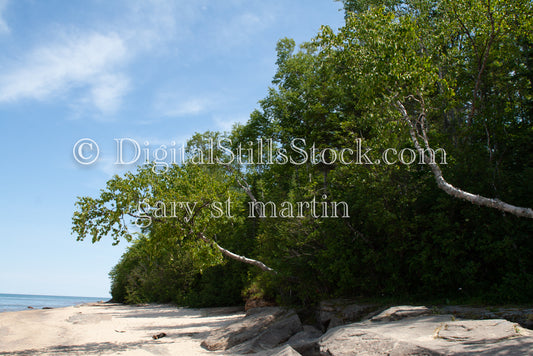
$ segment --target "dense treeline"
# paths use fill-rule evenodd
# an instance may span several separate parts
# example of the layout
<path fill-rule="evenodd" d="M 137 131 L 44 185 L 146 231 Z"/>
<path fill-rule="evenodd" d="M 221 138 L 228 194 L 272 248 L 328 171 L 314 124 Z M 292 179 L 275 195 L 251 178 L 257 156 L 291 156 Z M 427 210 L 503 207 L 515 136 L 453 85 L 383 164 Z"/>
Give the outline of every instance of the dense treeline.
<path fill-rule="evenodd" d="M 202 306 L 240 303 L 243 297 L 273 299 L 283 303 L 313 303 L 320 299 L 339 296 L 522 303 L 533 298 L 533 220 L 451 196 L 437 184 L 435 170 L 417 156 L 412 164 L 387 164 L 384 159 L 396 160 L 403 148 L 407 162 L 419 141 L 423 147 L 442 148 L 434 159 L 444 179 L 455 188 L 521 207 L 533 206 L 533 6 L 529 0 L 497 1 L 406 0 L 345 1 L 346 24 L 336 32 L 325 26 L 315 38 L 296 49 L 294 41 L 285 38 L 277 43 L 278 67 L 271 89 L 245 125 L 236 126 L 231 132 L 196 134 L 187 144 L 188 161 L 165 170 L 148 165 L 122 177 L 115 176 L 98 198 L 80 198 L 72 221 L 79 240 L 91 235 L 94 242 L 107 235 L 135 240 L 111 273 L 113 299 L 129 302 L 157 301 Z M 259 210 L 249 207 L 252 202 L 275 202 L 276 212 L 268 205 L 261 219 Z M 337 217 L 332 217 L 333 203 L 346 202 L 350 217 L 343 217 L 342 204 Z M 201 151 L 221 160 L 216 164 L 199 163 Z M 169 202 L 196 202 L 195 207 L 183 204 L 170 214 Z M 234 261 L 245 256 L 258 263 L 254 265 Z M 346 160 L 353 159 L 352 165 L 340 160 L 343 148 Z M 314 149 L 322 155 L 304 157 Z M 135 230 L 127 217 L 141 226 Z M 298 206 L 305 216 L 297 217 Z"/>

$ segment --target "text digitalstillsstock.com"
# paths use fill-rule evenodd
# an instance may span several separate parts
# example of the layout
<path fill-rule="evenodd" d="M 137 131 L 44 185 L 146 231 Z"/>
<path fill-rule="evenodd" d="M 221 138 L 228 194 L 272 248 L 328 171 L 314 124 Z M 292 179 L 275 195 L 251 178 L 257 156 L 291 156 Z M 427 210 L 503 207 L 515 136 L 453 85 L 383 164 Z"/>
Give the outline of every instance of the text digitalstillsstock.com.
<path fill-rule="evenodd" d="M 115 140 L 115 155 L 114 164 L 120 166 L 139 164 L 146 165 L 153 165 L 154 172 L 166 172 L 171 164 L 190 163 L 200 165 L 211 165 L 215 164 L 228 165 L 232 164 L 249 165 L 287 165 L 321 164 L 330 165 L 340 164 L 345 165 L 375 165 L 384 164 L 388 165 L 401 164 L 405 165 L 418 164 L 426 164 L 428 160 L 433 163 L 438 155 L 440 159 L 440 164 L 446 164 L 446 151 L 442 148 L 417 151 L 411 148 L 404 148 L 400 150 L 393 148 L 387 148 L 376 158 L 372 148 L 363 147 L 362 139 L 357 138 L 354 143 L 354 147 L 334 148 L 317 148 L 315 143 L 308 145 L 304 138 L 295 138 L 289 143 L 288 148 L 281 147 L 271 138 L 260 138 L 255 142 L 250 142 L 245 145 L 240 143 L 234 147 L 232 140 L 228 138 L 223 138 L 216 141 L 209 139 L 204 146 L 186 149 L 185 145 L 176 145 L 176 141 L 171 141 L 169 145 L 160 145 L 154 148 L 148 141 L 144 141 L 142 145 L 133 138 L 119 138 Z M 94 140 L 88 138 L 84 138 L 77 141 L 73 148 L 73 156 L 78 163 L 85 165 L 90 165 L 96 162 L 100 156 L 100 148 Z"/>
<path fill-rule="evenodd" d="M 434 162 L 438 154 L 440 158 L 440 164 L 446 164 L 446 153 L 444 149 L 430 149 L 417 151 L 411 148 L 396 149 L 390 148 L 385 149 L 378 158 L 374 158 L 372 148 L 364 147 L 361 138 L 356 139 L 352 148 L 317 148 L 315 143 L 308 145 L 304 138 L 295 138 L 289 143 L 288 148 L 282 147 L 272 139 L 261 138 L 246 145 L 233 145 L 232 139 L 224 138 L 216 141 L 209 139 L 200 147 L 187 148 L 183 145 L 179 146 L 172 140 L 169 145 L 160 145 L 154 148 L 147 140 L 142 144 L 131 138 L 115 138 L 115 153 L 114 164 L 119 166 L 134 165 L 151 165 L 154 173 L 161 174 L 167 172 L 171 165 L 187 163 L 198 165 L 249 165 L 253 164 L 262 165 L 292 165 L 317 164 L 332 165 L 338 164 L 347 165 L 401 164 L 406 165 Z M 329 200 L 327 194 L 322 194 L 317 201 L 315 196 L 307 201 L 288 202 L 256 201 L 248 202 L 248 218 L 349 218 L 349 208 L 347 203 L 343 201 L 338 202 Z M 156 201 L 152 203 L 145 198 L 137 207 L 135 223 L 140 226 L 148 227 L 154 218 L 180 218 L 187 222 L 192 218 L 199 208 L 198 202 L 189 201 L 169 202 Z M 90 165 L 96 162 L 100 156 L 100 148 L 94 140 L 87 138 L 77 140 L 73 148 L 73 156 L 79 164 Z M 232 203 L 229 197 L 225 202 L 214 201 L 208 207 L 211 218 L 232 217 Z"/>

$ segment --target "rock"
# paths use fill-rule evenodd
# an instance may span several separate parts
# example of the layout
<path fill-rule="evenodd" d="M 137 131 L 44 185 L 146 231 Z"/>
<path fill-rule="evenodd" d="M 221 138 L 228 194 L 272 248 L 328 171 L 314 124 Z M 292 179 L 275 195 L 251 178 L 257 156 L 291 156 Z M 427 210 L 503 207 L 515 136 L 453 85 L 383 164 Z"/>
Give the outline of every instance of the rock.
<path fill-rule="evenodd" d="M 165 333 L 158 333 L 160 334 L 156 334 L 151 337 L 155 340 L 168 336 L 167 335 L 166 333 Z"/>
<path fill-rule="evenodd" d="M 442 355 L 439 353 L 434 353 L 431 351 L 406 342 L 399 341 L 369 332 L 362 333 L 343 333 L 340 338 L 351 338 L 349 342 L 341 342 L 337 339 L 333 340 L 327 340 L 320 348 L 321 355 L 341 356 L 364 355 L 404 356 L 407 355 L 422 355 L 426 356 L 433 355 Z"/>
<path fill-rule="evenodd" d="M 406 318 L 401 320 L 376 322 L 366 321 L 338 327 L 327 332 L 319 341 L 319 348 L 321 355 L 338 356 L 359 354 L 368 355 L 501 355 L 533 355 L 533 332 L 508 321 L 499 319 L 481 320 L 457 320 L 451 315 L 435 315 Z"/>
<path fill-rule="evenodd" d="M 295 312 L 288 312 L 288 313 L 280 317 L 268 326 L 265 330 L 261 332 L 254 338 L 230 348 L 227 351 L 233 354 L 247 354 L 254 353 L 275 348 L 290 339 L 291 336 L 303 330 L 302 325 L 298 316 Z"/>
<path fill-rule="evenodd" d="M 287 345 L 270 350 L 260 352 L 253 355 L 257 356 L 301 356 L 301 354 L 296 351 L 291 347 Z"/>
<path fill-rule="evenodd" d="M 440 309 L 442 313 L 452 314 L 459 318 L 470 319 L 504 319 L 513 322 L 518 323 L 526 328 L 533 328 L 533 309 L 514 308 L 482 307 L 460 306 L 445 306 Z"/>
<path fill-rule="evenodd" d="M 519 336 L 515 327 L 517 325 L 502 319 L 481 320 L 470 320 L 454 321 L 447 323 L 445 323 L 435 330 L 434 337 L 450 341 L 468 341 L 468 343 L 480 343 L 497 342 L 514 337 Z"/>
<path fill-rule="evenodd" d="M 358 323 L 347 326 L 343 326 L 335 328 L 322 337 L 319 342 L 319 347 L 320 355 L 337 356 L 368 355 L 388 355 L 392 356 L 415 355 L 440 355 L 422 347 L 403 341 L 369 330 L 361 329 L 355 326 Z"/>
<path fill-rule="evenodd" d="M 370 320 L 375 322 L 378 321 L 393 321 L 411 317 L 415 317 L 423 315 L 429 315 L 433 312 L 428 308 L 424 306 L 397 306 L 389 308 L 377 315 L 371 318 Z"/>
<path fill-rule="evenodd" d="M 303 330 L 299 332 L 294 335 L 287 341 L 287 345 L 289 345 L 295 350 L 301 354 L 307 356 L 320 356 L 318 345 L 318 339 L 322 336 L 322 332 L 316 328 L 308 325 L 304 325 Z"/>
<path fill-rule="evenodd" d="M 288 310 L 277 307 L 266 307 L 264 308 L 255 308 L 248 311 L 244 318 L 223 328 L 213 330 L 210 334 L 201 344 L 204 348 L 212 351 L 217 350 L 225 350 L 260 336 L 274 323 L 279 322 L 278 327 L 284 327 L 284 333 L 288 330 L 297 329 L 294 333 L 300 330 L 295 326 L 297 316 L 293 311 Z M 272 330 L 263 336 L 260 342 L 266 342 L 269 336 L 276 337 L 277 333 Z M 289 334 L 282 342 L 286 340 L 293 334 Z M 301 329 L 301 322 L 299 325 Z"/>
<path fill-rule="evenodd" d="M 359 304 L 352 300 L 346 299 L 336 299 L 334 300 L 329 300 L 321 302 L 318 308 L 317 314 L 317 318 L 324 331 L 337 326 L 359 321 L 377 308 L 377 306 L 373 304 Z"/>

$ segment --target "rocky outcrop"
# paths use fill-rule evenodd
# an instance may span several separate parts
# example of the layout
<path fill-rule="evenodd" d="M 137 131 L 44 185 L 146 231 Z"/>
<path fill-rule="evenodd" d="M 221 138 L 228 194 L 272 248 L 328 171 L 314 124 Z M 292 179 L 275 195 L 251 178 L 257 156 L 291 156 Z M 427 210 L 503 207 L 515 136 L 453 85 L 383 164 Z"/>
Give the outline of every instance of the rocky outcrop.
<path fill-rule="evenodd" d="M 287 341 L 288 341 L 291 336 L 303 330 L 302 325 L 298 316 L 295 312 L 290 311 L 281 316 L 262 331 L 258 328 L 257 336 L 256 336 L 249 340 L 228 349 L 228 352 L 235 354 L 245 354 L 256 353 L 265 350 L 273 349 Z"/>
<path fill-rule="evenodd" d="M 320 355 L 336 356 L 369 355 L 389 355 L 393 356 L 408 355 L 440 355 L 429 350 L 404 341 L 400 341 L 382 334 L 373 332 L 370 330 L 364 330 L 354 327 L 340 327 L 334 329 L 321 339 L 319 344 Z"/>
<path fill-rule="evenodd" d="M 354 304 L 344 300 L 322 302 L 317 311 L 318 322 L 317 326 L 329 329 L 325 334 L 318 328 L 308 325 L 302 326 L 300 319 L 294 311 L 275 307 L 256 308 L 249 310 L 244 318 L 224 328 L 214 330 L 201 345 L 210 350 L 224 350 L 227 355 L 250 354 L 262 356 L 296 356 L 391 355 L 533 355 L 533 331 L 522 327 L 518 324 L 496 317 L 499 312 L 509 315 L 527 315 L 528 310 L 506 309 L 501 310 L 464 307 L 429 308 L 424 306 L 399 306 L 388 308 L 379 312 L 375 306 Z M 463 320 L 460 316 L 492 318 L 481 320 Z M 358 322 L 342 325 L 346 321 L 352 319 L 363 320 Z M 441 314 L 445 310 L 455 314 Z"/>
<path fill-rule="evenodd" d="M 379 322 L 365 321 L 335 328 L 327 332 L 319 341 L 319 348 L 321 355 L 340 356 L 359 354 L 378 355 L 488 355 L 504 354 L 509 355 L 533 355 L 533 333 L 517 324 L 502 319 L 480 320 L 457 320 L 451 315 L 435 315 L 404 318 L 400 320 Z"/>
<path fill-rule="evenodd" d="M 303 329 L 302 325 L 297 314 L 293 311 L 277 307 L 267 307 L 263 308 L 256 308 L 249 310 L 244 318 L 228 326 L 212 331 L 207 339 L 202 342 L 202 346 L 207 349 L 212 351 L 217 350 L 226 350 L 231 349 L 230 353 L 251 353 L 258 352 L 262 350 L 274 348 L 287 341 L 290 337 Z"/>
<path fill-rule="evenodd" d="M 522 308 L 512 308 L 490 307 L 487 308 L 483 307 L 461 306 L 445 306 L 437 309 L 439 312 L 445 314 L 452 314 L 458 318 L 467 319 L 503 319 L 517 323 L 526 328 L 533 329 L 533 309 L 531 308 L 526 309 Z"/>

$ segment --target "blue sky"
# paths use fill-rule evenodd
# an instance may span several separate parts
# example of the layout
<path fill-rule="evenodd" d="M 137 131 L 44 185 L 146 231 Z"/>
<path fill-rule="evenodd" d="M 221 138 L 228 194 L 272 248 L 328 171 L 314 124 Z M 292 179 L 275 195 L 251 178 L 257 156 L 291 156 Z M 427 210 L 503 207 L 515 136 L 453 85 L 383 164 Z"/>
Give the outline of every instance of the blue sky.
<path fill-rule="evenodd" d="M 323 24 L 336 29 L 343 23 L 341 4 L 332 0 L 242 0 L 136 1 L 0 0 L 0 131 L 2 142 L 0 185 L 0 293 L 19 293 L 108 297 L 109 293 L 109 271 L 125 250 L 126 242 L 112 247 L 110 238 L 97 243 L 77 242 L 70 231 L 76 196 L 95 196 L 113 174 L 122 172 L 115 164 L 115 138 L 131 138 L 142 144 L 148 140 L 150 147 L 183 142 L 195 132 L 229 129 L 234 122 L 245 122 L 252 111 L 266 94 L 275 70 L 275 42 L 284 37 L 293 38 L 298 43 L 311 39 Z M 80 138 L 91 138 L 99 145 L 100 158 L 90 166 L 79 165 L 73 157 L 73 146 Z"/>

